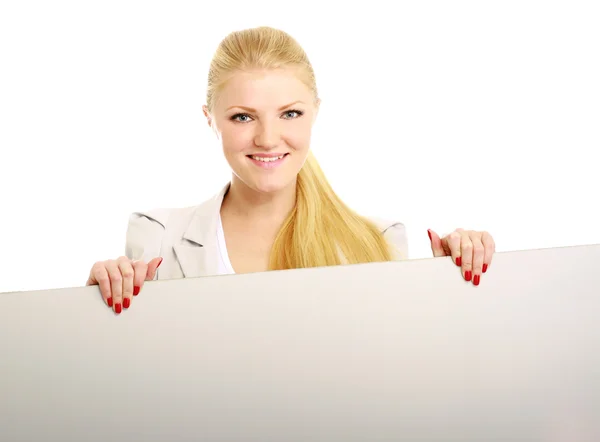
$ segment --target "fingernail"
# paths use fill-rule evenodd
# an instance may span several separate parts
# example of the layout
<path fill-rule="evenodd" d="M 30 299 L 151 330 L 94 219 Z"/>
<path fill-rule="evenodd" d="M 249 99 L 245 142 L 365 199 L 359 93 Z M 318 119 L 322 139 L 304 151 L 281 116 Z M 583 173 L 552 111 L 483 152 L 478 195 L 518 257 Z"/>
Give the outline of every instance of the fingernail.
<path fill-rule="evenodd" d="M 478 286 L 480 281 L 480 275 L 475 275 L 473 279 L 473 282 L 475 286 Z"/>
<path fill-rule="evenodd" d="M 109 297 L 107 300 L 107 302 L 108 306 L 112 308 L 113 304 L 113 300 L 112 297 Z"/>
<path fill-rule="evenodd" d="M 482 272 L 485 273 L 486 273 L 488 265 L 487 267 L 487 263 L 486 265 L 484 262 Z"/>
<path fill-rule="evenodd" d="M 140 291 L 140 287 L 138 286 L 134 286 L 133 295 L 136 296 L 138 295 Z"/>
<path fill-rule="evenodd" d="M 472 276 L 472 272 L 470 270 L 465 272 L 465 280 L 467 281 L 471 281 Z"/>
<path fill-rule="evenodd" d="M 161 263 L 162 265 L 163 259 L 164 258 L 161 258 L 157 266 L 157 268 L 160 267 Z"/>
<path fill-rule="evenodd" d="M 427 230 L 430 241 L 432 240 L 432 236 L 430 231 L 429 229 Z"/>
<path fill-rule="evenodd" d="M 130 302 L 131 302 L 130 298 L 125 298 L 123 301 L 123 308 L 128 309 L 130 306 Z"/>
<path fill-rule="evenodd" d="M 457 257 L 456 260 L 456 264 L 457 266 L 461 266 L 461 257 Z"/>
<path fill-rule="evenodd" d="M 118 314 L 120 314 L 122 310 L 121 305 L 121 303 L 116 303 L 115 306 L 115 312 Z"/>

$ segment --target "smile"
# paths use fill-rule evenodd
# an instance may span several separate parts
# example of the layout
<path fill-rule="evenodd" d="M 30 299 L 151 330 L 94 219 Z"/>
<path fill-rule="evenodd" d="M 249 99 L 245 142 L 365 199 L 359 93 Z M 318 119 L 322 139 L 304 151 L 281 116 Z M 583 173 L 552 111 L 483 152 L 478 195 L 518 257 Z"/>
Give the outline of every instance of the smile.
<path fill-rule="evenodd" d="M 249 155 L 247 156 L 251 161 L 253 163 L 261 168 L 268 169 L 276 167 L 283 163 L 285 158 L 290 154 L 286 153 L 279 155 L 274 156 L 270 155 L 269 156 L 261 155 Z"/>
<path fill-rule="evenodd" d="M 259 161 L 267 162 L 271 162 L 279 160 L 283 158 L 286 154 L 282 154 L 282 155 L 274 157 L 270 157 L 256 156 L 255 155 L 249 156 L 253 159 Z"/>

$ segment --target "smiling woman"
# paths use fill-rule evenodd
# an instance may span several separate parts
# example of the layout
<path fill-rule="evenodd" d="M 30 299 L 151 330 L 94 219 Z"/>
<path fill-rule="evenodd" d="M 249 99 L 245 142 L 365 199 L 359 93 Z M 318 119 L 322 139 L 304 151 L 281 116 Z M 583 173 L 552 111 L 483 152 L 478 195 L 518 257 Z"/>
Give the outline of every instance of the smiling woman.
<path fill-rule="evenodd" d="M 299 44 L 285 32 L 267 26 L 230 33 L 219 45 L 210 66 L 206 102 L 203 109 L 208 125 L 214 132 L 232 172 L 231 180 L 211 199 L 194 207 L 149 210 L 132 214 L 127 232 L 126 255 L 116 260 L 98 262 L 92 267 L 87 285 L 98 284 L 105 302 L 118 313 L 127 308 L 146 280 L 165 279 L 398 260 L 409 258 L 405 228 L 401 222 L 366 218 L 350 209 L 333 190 L 310 150 L 312 129 L 318 114 L 320 103 L 313 68 L 306 54 Z M 434 256 L 450 256 L 461 267 L 464 278 L 478 286 L 480 276 L 490 263 L 494 252 L 494 241 L 488 233 L 458 230 L 443 239 L 429 231 Z"/>

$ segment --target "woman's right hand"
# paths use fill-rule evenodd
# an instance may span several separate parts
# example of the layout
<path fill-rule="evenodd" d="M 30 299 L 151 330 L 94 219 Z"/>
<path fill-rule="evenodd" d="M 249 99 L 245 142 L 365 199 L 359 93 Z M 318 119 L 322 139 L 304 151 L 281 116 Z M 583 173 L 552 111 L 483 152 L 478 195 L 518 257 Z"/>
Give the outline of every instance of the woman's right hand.
<path fill-rule="evenodd" d="M 162 262 L 162 258 L 158 257 L 151 260 L 147 263 L 141 260 L 135 261 L 123 256 L 115 260 L 111 260 L 96 262 L 92 268 L 85 286 L 95 285 L 99 285 L 101 294 L 106 304 L 113 309 L 115 313 L 120 314 L 123 308 L 129 308 L 133 297 L 138 295 L 145 281 L 153 280 L 157 269 Z"/>

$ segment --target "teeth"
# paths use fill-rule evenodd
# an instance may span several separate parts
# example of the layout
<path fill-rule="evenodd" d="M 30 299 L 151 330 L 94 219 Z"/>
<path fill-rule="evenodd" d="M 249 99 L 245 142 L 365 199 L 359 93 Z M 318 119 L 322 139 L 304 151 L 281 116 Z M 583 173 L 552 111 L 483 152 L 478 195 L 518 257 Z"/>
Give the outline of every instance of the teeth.
<path fill-rule="evenodd" d="M 283 155 L 277 157 L 273 157 L 267 158 L 268 157 L 251 156 L 251 158 L 258 161 L 267 162 L 272 162 L 283 158 L 285 156 Z"/>

